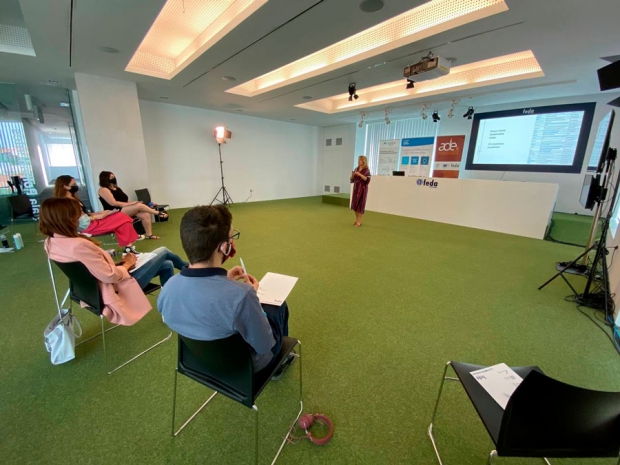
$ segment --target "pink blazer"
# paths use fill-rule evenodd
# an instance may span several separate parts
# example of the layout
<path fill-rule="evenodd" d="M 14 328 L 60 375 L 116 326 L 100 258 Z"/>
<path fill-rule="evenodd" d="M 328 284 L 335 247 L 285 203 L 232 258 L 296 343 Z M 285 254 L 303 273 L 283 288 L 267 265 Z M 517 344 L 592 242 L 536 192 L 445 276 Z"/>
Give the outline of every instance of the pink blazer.
<path fill-rule="evenodd" d="M 103 312 L 104 316 L 112 323 L 130 326 L 140 320 L 152 307 L 136 280 L 132 277 L 124 267 L 116 266 L 109 254 L 90 241 L 83 238 L 72 238 L 58 235 L 45 240 L 45 249 L 49 259 L 63 263 L 79 261 L 85 265 L 93 276 L 99 281 L 99 286 L 105 306 Z M 87 306 L 83 302 L 81 306 Z"/>

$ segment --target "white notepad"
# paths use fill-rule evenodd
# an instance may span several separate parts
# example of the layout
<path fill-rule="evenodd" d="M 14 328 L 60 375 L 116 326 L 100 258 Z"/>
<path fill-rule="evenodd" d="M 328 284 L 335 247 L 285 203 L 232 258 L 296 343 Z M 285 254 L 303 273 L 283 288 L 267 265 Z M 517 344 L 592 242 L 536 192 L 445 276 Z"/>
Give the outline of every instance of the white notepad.
<path fill-rule="evenodd" d="M 129 273 L 133 273 L 134 272 L 141 267 L 150 260 L 155 257 L 155 253 L 146 252 L 145 253 L 141 253 L 137 255 L 137 261 L 134 268 L 132 268 L 129 272 Z"/>
<path fill-rule="evenodd" d="M 470 373 L 504 410 L 508 401 L 513 393 L 523 380 L 520 376 L 504 363 L 501 363 L 496 365 L 477 370 Z"/>
<path fill-rule="evenodd" d="M 261 280 L 257 294 L 261 303 L 281 306 L 288 296 L 297 282 L 298 278 L 280 274 L 268 272 Z"/>

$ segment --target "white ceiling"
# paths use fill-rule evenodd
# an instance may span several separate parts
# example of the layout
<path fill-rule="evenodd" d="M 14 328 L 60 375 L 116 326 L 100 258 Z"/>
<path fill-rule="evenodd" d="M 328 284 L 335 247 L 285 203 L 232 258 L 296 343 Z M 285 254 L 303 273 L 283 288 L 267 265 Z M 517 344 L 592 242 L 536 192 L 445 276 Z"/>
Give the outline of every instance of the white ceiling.
<path fill-rule="evenodd" d="M 82 72 L 137 82 L 140 99 L 233 112 L 240 110 L 248 115 L 321 126 L 326 126 L 359 120 L 359 110 L 333 116 L 294 107 L 306 96 L 318 99 L 346 92 L 349 82 L 357 82 L 358 94 L 365 88 L 401 78 L 403 67 L 417 61 L 429 51 L 445 57 L 455 57 L 458 65 L 530 49 L 534 52 L 546 77 L 438 96 L 392 105 L 393 114 L 419 113 L 422 103 L 431 103 L 434 107 L 446 108 L 450 99 L 460 98 L 463 107 L 599 93 L 596 70 L 607 63 L 598 58 L 620 54 L 620 0 L 507 0 L 509 11 L 452 30 L 365 61 L 252 98 L 229 94 L 225 90 L 311 53 L 398 14 L 422 4 L 424 0 L 385 0 L 385 7 L 377 13 L 363 13 L 358 7 L 360 0 L 270 0 L 253 15 L 170 81 L 124 72 L 125 67 L 166 0 L 77 0 L 74 15 L 74 39 L 73 66 L 69 68 L 69 0 L 19 0 L 24 21 L 31 35 L 36 57 L 0 53 L 0 81 L 39 85 L 51 79 L 60 81 L 61 86 L 74 88 L 74 72 Z M 15 8 L 3 7 L 0 11 L 0 23 L 15 17 Z M 385 105 L 366 110 L 373 117 L 382 117 Z M 118 54 L 103 53 L 98 47 L 112 47 L 120 50 Z M 235 82 L 221 80 L 225 76 L 235 76 Z M 619 95 L 611 91 L 609 100 Z M 1 0 L 8 4 L 17 0 Z"/>

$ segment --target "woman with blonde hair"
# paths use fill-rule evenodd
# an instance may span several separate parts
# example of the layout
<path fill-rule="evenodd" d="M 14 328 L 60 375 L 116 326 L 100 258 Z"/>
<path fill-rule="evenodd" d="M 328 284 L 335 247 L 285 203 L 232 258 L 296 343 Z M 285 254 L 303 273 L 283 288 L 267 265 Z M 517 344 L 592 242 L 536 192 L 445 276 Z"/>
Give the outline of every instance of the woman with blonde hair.
<path fill-rule="evenodd" d="M 355 213 L 356 220 L 353 226 L 360 227 L 362 223 L 362 217 L 365 211 L 365 207 L 368 191 L 368 184 L 370 183 L 371 177 L 370 171 L 367 164 L 367 156 L 358 156 L 358 166 L 352 173 L 350 180 L 354 185 L 351 203 L 351 208 Z"/>
<path fill-rule="evenodd" d="M 124 248 L 124 252 L 137 253 L 133 243 L 140 238 L 133 226 L 133 220 L 127 215 L 118 211 L 104 211 L 93 213 L 88 213 L 84 205 L 77 196 L 79 189 L 75 179 L 69 175 L 61 175 L 56 179 L 54 189 L 54 197 L 61 198 L 68 198 L 74 200 L 80 207 L 82 214 L 79 219 L 78 232 L 89 235 L 95 235 L 114 234 L 119 246 Z"/>

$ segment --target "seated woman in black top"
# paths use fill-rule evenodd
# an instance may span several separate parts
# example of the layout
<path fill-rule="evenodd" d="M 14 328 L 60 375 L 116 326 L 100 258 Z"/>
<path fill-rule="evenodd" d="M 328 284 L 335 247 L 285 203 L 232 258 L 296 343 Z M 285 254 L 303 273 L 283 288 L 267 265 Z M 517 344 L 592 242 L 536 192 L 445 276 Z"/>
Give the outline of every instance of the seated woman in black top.
<path fill-rule="evenodd" d="M 100 188 L 98 192 L 100 200 L 105 210 L 120 209 L 122 212 L 131 217 L 136 217 L 141 220 L 145 230 L 147 239 L 158 239 L 161 238 L 152 234 L 152 226 L 151 215 L 157 215 L 163 218 L 169 217 L 165 212 L 161 212 L 150 207 L 138 201 L 130 202 L 128 196 L 117 185 L 117 179 L 113 172 L 106 171 L 102 171 L 99 176 L 99 180 Z"/>

